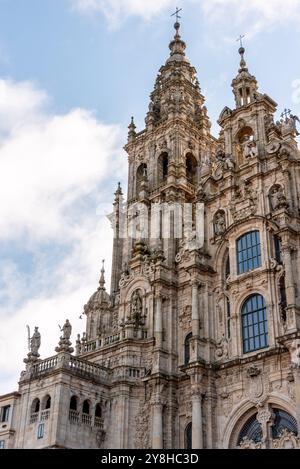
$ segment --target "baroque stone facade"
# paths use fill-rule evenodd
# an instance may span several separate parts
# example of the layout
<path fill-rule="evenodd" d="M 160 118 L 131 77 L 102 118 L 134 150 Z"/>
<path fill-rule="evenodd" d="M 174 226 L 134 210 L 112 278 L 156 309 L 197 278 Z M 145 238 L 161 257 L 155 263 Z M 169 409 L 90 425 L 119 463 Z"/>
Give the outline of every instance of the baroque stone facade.
<path fill-rule="evenodd" d="M 296 140 L 296 116 L 285 110 L 280 121 L 275 122 L 276 103 L 267 95 L 259 92 L 256 78 L 249 73 L 244 57 L 245 49 L 240 47 L 240 68 L 232 84 L 235 100 L 235 109 L 225 107 L 218 118 L 221 131 L 218 140 L 210 134 L 211 126 L 195 70 L 186 57 L 179 23 L 175 23 L 175 37 L 170 43 L 170 56 L 159 71 L 151 97 L 144 130 L 137 132 L 132 118 L 126 147 L 129 165 L 127 203 L 123 201 L 121 186 L 117 188 L 111 220 L 114 230 L 113 259 L 110 296 L 106 291 L 103 266 L 98 289 L 84 307 L 86 334 L 77 337 L 74 356 L 71 341 L 71 324 L 66 320 L 55 356 L 42 360 L 39 355 L 40 336 L 37 327 L 29 342 L 30 348 L 20 380 L 18 392 L 1 397 L 0 446 L 11 448 L 290 448 L 299 447 L 300 408 L 300 155 Z M 197 206 L 203 217 L 203 241 L 200 246 L 195 237 Z M 145 225 L 154 213 L 161 217 L 170 207 L 167 235 L 164 223 Z M 179 227 L 173 212 L 187 205 L 193 209 Z M 122 216 L 123 211 L 130 227 L 124 236 Z M 147 217 L 140 217 L 144 209 Z"/>

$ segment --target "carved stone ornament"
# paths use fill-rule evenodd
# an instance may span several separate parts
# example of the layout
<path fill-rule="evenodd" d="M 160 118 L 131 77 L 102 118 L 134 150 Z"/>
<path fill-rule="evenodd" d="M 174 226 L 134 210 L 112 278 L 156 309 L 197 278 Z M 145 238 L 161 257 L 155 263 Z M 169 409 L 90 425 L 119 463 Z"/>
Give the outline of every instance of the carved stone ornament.
<path fill-rule="evenodd" d="M 135 421 L 136 421 L 135 448 L 147 449 L 151 448 L 150 447 L 150 428 L 149 430 L 150 422 L 150 407 L 147 402 L 140 402 L 139 409 Z"/>
<path fill-rule="evenodd" d="M 274 439 L 272 441 L 272 447 L 275 449 L 294 449 L 299 448 L 299 439 L 295 434 L 291 432 L 286 428 L 284 428 L 281 433 L 280 438 Z"/>
<path fill-rule="evenodd" d="M 262 443 L 260 442 L 256 442 L 258 443 L 254 442 L 256 441 L 250 440 L 246 435 L 242 440 L 238 448 L 243 449 L 262 449 Z"/>
<path fill-rule="evenodd" d="M 287 208 L 288 204 L 285 196 L 283 192 L 283 188 L 279 185 L 275 185 L 270 189 L 269 193 L 270 205 L 272 210 L 276 210 L 282 208 Z"/>
<path fill-rule="evenodd" d="M 219 236 L 223 234 L 226 230 L 226 224 L 225 215 L 224 211 L 219 210 L 214 216 L 213 224 L 214 226 L 214 232 L 215 236 Z"/>

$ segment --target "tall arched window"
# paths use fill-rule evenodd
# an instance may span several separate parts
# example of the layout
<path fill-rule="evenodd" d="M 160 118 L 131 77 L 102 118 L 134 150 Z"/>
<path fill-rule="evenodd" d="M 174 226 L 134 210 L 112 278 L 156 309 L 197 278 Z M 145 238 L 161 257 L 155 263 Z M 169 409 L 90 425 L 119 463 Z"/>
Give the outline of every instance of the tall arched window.
<path fill-rule="evenodd" d="M 253 441 L 257 443 L 261 441 L 263 436 L 262 431 L 261 425 L 258 421 L 257 418 L 257 414 L 251 416 L 245 424 L 242 429 L 239 435 L 238 440 L 238 445 L 241 445 L 240 444 L 244 438 L 246 438 Z"/>
<path fill-rule="evenodd" d="M 33 400 L 31 408 L 31 413 L 38 413 L 40 409 L 40 400 L 37 398 Z"/>
<path fill-rule="evenodd" d="M 192 449 L 192 424 L 191 422 L 186 426 L 185 433 L 185 449 Z"/>
<path fill-rule="evenodd" d="M 272 407 L 272 413 L 274 416 L 274 418 L 269 420 L 270 424 L 272 424 L 267 426 L 267 433 L 266 438 L 264 442 L 268 447 L 276 447 L 274 444 L 282 435 L 285 429 L 296 436 L 298 435 L 297 423 L 295 418 L 287 412 L 281 409 Z M 247 440 L 251 442 L 258 443 L 262 442 L 263 438 L 263 434 L 261 425 L 257 419 L 257 413 L 256 413 L 250 417 L 243 426 L 239 434 L 238 438 L 237 445 L 241 447 L 243 446 L 243 440 Z"/>
<path fill-rule="evenodd" d="M 272 426 L 272 435 L 273 439 L 275 439 L 280 438 L 281 434 L 284 429 L 286 429 L 296 435 L 298 434 L 297 425 L 295 418 L 282 409 L 275 408 L 273 411 L 275 415 L 274 422 Z"/>
<path fill-rule="evenodd" d="M 188 153 L 186 156 L 186 175 L 188 182 L 193 183 L 191 184 L 196 184 L 197 180 L 197 161 L 195 157 L 194 157 L 192 153 Z"/>
<path fill-rule="evenodd" d="M 167 151 L 161 154 L 158 159 L 158 183 L 161 183 L 166 181 L 168 176 L 168 160 L 169 160 Z"/>
<path fill-rule="evenodd" d="M 102 417 L 102 409 L 100 403 L 97 403 L 95 409 L 95 417 L 100 418 Z"/>
<path fill-rule="evenodd" d="M 90 404 L 88 400 L 86 400 L 83 402 L 82 413 L 85 414 L 89 415 L 90 413 Z"/>
<path fill-rule="evenodd" d="M 50 409 L 51 405 L 51 399 L 50 395 L 46 395 L 43 399 L 42 406 L 42 410 Z"/>
<path fill-rule="evenodd" d="M 237 259 L 237 273 L 240 274 L 257 268 L 261 266 L 261 254 L 260 235 L 258 230 L 253 231 L 243 235 L 236 241 Z"/>
<path fill-rule="evenodd" d="M 187 365 L 189 364 L 190 358 L 190 339 L 192 338 L 192 334 L 191 332 L 186 336 L 184 346 L 184 364 Z"/>
<path fill-rule="evenodd" d="M 254 294 L 245 301 L 242 308 L 242 324 L 243 346 L 243 352 L 246 353 L 263 348 L 268 347 L 268 326 L 266 306 L 264 298 L 258 294 Z"/>
<path fill-rule="evenodd" d="M 77 398 L 76 396 L 72 396 L 70 400 L 70 410 L 78 411 L 77 410 Z"/>

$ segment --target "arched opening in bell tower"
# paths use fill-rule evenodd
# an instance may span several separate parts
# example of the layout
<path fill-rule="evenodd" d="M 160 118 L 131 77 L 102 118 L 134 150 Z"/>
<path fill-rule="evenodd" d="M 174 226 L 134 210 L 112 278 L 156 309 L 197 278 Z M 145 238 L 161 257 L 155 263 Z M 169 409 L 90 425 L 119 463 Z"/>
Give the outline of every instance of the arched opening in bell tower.
<path fill-rule="evenodd" d="M 167 152 L 164 152 L 159 156 L 158 161 L 158 183 L 160 184 L 167 181 L 168 174 L 168 170 L 169 156 Z"/>
<path fill-rule="evenodd" d="M 186 156 L 186 177 L 189 183 L 194 184 L 196 184 L 197 180 L 197 161 L 193 154 L 192 153 L 188 153 Z"/>

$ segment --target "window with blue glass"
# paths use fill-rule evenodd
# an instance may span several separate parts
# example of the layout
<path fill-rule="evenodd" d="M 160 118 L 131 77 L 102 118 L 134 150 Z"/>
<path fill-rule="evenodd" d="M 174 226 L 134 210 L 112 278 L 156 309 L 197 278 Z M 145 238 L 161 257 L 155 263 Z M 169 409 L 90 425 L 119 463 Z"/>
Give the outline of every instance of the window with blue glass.
<path fill-rule="evenodd" d="M 240 274 L 257 268 L 261 266 L 261 255 L 260 236 L 259 231 L 253 231 L 243 235 L 236 241 L 237 253 L 237 270 L 238 274 Z"/>
<path fill-rule="evenodd" d="M 266 306 L 264 298 L 260 294 L 255 294 L 248 298 L 243 305 L 242 310 L 242 324 L 243 346 L 243 352 L 246 353 L 260 349 L 268 346 L 268 326 Z"/>
<path fill-rule="evenodd" d="M 38 429 L 37 436 L 38 439 L 42 439 L 44 436 L 44 423 L 42 423 L 38 425 Z"/>

